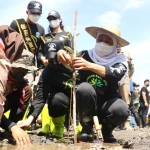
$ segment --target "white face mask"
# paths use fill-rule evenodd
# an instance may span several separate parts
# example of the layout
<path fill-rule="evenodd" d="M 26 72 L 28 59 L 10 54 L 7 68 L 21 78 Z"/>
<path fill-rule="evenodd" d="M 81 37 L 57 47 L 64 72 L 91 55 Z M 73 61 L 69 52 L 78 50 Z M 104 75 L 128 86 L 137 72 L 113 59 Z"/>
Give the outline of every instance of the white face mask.
<path fill-rule="evenodd" d="M 55 28 L 57 28 L 60 24 L 60 23 L 59 19 L 55 19 L 57 20 L 51 20 L 50 23 L 50 27 Z"/>
<path fill-rule="evenodd" d="M 29 14 L 29 18 L 33 23 L 37 23 L 41 16 L 39 15 Z"/>
<path fill-rule="evenodd" d="M 103 42 L 99 42 L 98 44 L 97 42 L 95 48 L 98 55 L 102 57 L 105 56 L 109 55 L 110 54 L 114 51 L 115 47 L 114 46 L 110 46 L 107 44 Z"/>

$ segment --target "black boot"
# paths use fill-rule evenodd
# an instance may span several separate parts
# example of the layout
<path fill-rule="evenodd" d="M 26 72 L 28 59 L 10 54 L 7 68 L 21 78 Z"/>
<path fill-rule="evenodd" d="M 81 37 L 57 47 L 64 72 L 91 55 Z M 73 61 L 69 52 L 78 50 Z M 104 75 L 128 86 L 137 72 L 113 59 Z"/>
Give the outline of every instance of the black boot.
<path fill-rule="evenodd" d="M 113 130 L 113 128 L 109 128 L 106 124 L 102 124 L 102 131 L 103 139 L 105 143 L 112 143 L 116 142 L 116 140 L 112 134 Z"/>
<path fill-rule="evenodd" d="M 80 123 L 82 127 L 82 129 L 81 133 L 77 135 L 78 142 L 82 141 L 83 142 L 93 141 L 94 139 L 93 124 L 93 116 L 92 112 L 94 111 L 90 110 L 80 110 L 79 113 L 79 117 Z"/>

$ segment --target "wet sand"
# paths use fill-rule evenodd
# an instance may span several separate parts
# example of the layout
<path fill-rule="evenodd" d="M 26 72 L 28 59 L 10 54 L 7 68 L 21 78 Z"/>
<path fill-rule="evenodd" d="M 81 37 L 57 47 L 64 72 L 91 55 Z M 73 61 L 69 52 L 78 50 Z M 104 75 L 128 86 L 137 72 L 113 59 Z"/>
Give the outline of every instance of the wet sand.
<path fill-rule="evenodd" d="M 4 132 L 0 134 L 0 149 L 3 150 L 123 150 L 127 148 L 123 148 L 123 144 L 128 141 L 128 142 L 133 144 L 134 143 L 133 147 L 129 149 L 136 150 L 150 150 L 150 128 L 140 128 L 136 127 L 132 130 L 128 130 L 114 131 L 113 133 L 116 138 L 118 143 L 113 144 L 98 142 L 100 143 L 79 143 L 76 145 L 72 144 L 74 143 L 68 142 L 70 143 L 69 145 L 60 143 L 56 143 L 47 136 L 43 136 L 31 135 L 30 133 L 30 138 L 32 142 L 32 144 L 27 146 L 23 146 L 19 147 L 14 145 L 15 143 L 12 138 L 9 134 Z M 7 138 L 8 140 L 5 139 Z"/>
<path fill-rule="evenodd" d="M 34 145 L 36 144 L 25 146 L 14 146 L 10 145 L 4 146 L 0 148 L 2 150 L 112 150 L 117 149 L 115 150 L 120 150 L 123 148 L 120 146 L 116 146 L 119 144 L 107 144 L 101 145 L 103 144 L 86 143 L 81 143 L 83 144 L 77 144 L 76 146 L 72 145 L 68 145 L 68 146 L 64 144 L 48 145 Z"/>

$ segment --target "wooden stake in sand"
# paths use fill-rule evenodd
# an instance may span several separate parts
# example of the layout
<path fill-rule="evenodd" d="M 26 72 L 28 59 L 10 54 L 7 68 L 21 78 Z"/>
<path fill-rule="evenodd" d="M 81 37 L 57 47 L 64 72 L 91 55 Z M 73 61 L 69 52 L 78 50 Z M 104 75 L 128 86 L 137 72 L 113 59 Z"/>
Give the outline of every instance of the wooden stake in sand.
<path fill-rule="evenodd" d="M 76 92 L 75 88 L 76 84 L 76 73 L 77 72 L 73 71 L 73 118 L 74 132 L 74 144 L 77 144 L 77 140 L 76 125 Z M 76 56 L 76 36 L 77 32 L 76 34 L 77 19 L 77 11 L 75 11 L 74 14 L 74 59 Z"/>

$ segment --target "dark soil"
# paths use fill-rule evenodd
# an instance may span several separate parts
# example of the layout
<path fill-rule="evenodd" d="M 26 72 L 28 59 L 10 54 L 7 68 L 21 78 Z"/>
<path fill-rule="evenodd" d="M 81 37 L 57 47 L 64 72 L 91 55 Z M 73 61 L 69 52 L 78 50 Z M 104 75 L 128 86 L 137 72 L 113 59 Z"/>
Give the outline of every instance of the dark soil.
<path fill-rule="evenodd" d="M 113 144 L 104 143 L 95 141 L 95 143 L 85 144 L 87 143 L 78 144 L 78 148 L 77 149 L 96 150 L 120 150 L 124 149 L 143 150 L 150 150 L 150 129 L 149 127 L 145 128 L 140 128 L 136 127 L 132 129 L 134 130 L 128 130 L 114 131 L 113 133 L 117 140 L 117 143 Z M 44 145 L 48 147 L 56 147 L 53 149 L 57 149 L 57 147 L 61 144 L 59 143 L 64 143 L 64 146 L 66 146 L 66 149 L 76 149 L 73 144 L 73 135 L 70 134 L 69 141 L 66 135 L 64 138 L 58 140 L 58 139 L 53 138 L 49 135 L 50 136 L 39 136 L 34 133 L 34 132 L 31 134 L 29 134 L 31 141 L 32 144 L 37 146 L 38 145 Z M 15 145 L 15 142 L 12 137 L 10 133 L 3 131 L 1 131 L 0 134 L 0 149 L 4 147 L 8 147 L 11 145 Z M 8 148 L 10 149 L 12 150 L 12 148 Z M 125 147 L 127 148 L 122 148 Z"/>

